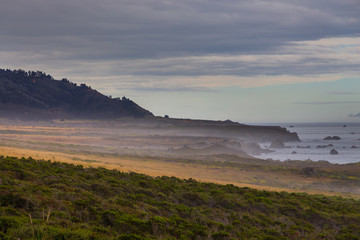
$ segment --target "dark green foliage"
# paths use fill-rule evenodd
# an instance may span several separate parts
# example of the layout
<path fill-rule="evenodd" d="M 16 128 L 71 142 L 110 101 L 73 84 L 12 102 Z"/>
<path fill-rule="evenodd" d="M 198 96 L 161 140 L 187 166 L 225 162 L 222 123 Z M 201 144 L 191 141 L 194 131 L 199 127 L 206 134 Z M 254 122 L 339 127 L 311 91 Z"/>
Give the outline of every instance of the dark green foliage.
<path fill-rule="evenodd" d="M 142 174 L 132 173 L 128 174 L 102 168 L 88 168 L 55 162 L 13 158 L 0 156 L 0 239 L 54 239 L 58 240 L 77 239 L 103 240 L 108 239 L 149 239 L 306 239 L 360 239 L 360 204 L 358 200 L 316 195 L 261 191 L 247 188 L 240 188 L 233 185 L 221 185 L 198 182 L 192 179 L 184 180 L 172 177 L 163 177 L 153 178 Z"/>
<path fill-rule="evenodd" d="M 19 226 L 19 222 L 18 222 L 17 218 L 5 216 L 1 216 L 0 219 L 0 232 L 5 233 L 9 232 L 8 231 L 8 230 L 16 228 Z"/>
<path fill-rule="evenodd" d="M 125 117 L 137 117 L 154 116 L 150 112 L 142 108 L 132 101 L 126 98 L 121 99 L 108 97 L 98 92 L 85 84 L 77 85 L 65 79 L 61 80 L 54 80 L 51 76 L 41 72 L 26 72 L 22 70 L 6 70 L 0 69 L 0 107 L 1 117 L 18 118 L 32 118 L 36 119 L 53 118 L 84 118 L 97 119 Z"/>
<path fill-rule="evenodd" d="M 145 238 L 140 236 L 136 234 L 122 234 L 116 239 L 119 240 L 144 240 Z"/>

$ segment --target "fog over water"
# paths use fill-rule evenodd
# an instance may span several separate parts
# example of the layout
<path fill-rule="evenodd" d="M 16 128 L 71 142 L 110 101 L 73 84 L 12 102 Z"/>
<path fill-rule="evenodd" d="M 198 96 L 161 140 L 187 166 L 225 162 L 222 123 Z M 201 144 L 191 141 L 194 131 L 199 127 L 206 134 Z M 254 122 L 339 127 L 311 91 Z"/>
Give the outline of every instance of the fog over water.
<path fill-rule="evenodd" d="M 278 124 L 293 132 L 297 132 L 302 142 L 289 142 L 285 143 L 285 148 L 279 149 L 272 149 L 276 151 L 274 152 L 257 156 L 264 159 L 272 158 L 271 159 L 284 161 L 285 160 L 309 160 L 317 161 L 324 160 L 333 163 L 342 164 L 360 162 L 360 123 L 298 123 L 296 124 Z M 341 140 L 325 140 L 323 139 L 328 136 L 339 136 Z M 339 154 L 335 155 L 331 155 L 330 152 L 334 148 Z M 260 144 L 265 148 L 270 146 L 269 142 Z"/>

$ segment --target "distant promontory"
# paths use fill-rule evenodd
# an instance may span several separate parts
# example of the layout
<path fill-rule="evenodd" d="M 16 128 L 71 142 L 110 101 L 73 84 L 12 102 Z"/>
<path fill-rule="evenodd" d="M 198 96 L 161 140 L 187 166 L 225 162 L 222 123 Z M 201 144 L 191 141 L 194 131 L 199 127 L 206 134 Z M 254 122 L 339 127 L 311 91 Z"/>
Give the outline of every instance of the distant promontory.
<path fill-rule="evenodd" d="M 141 107 L 134 102 L 127 98 L 112 98 L 104 95 L 93 89 L 85 84 L 78 85 L 66 79 L 56 80 L 51 76 L 39 71 L 9 70 L 0 69 L 0 117 L 26 119 L 41 119 L 64 118 L 109 119 L 124 117 L 128 117 L 141 118 L 154 116 L 151 112 Z"/>
<path fill-rule="evenodd" d="M 254 141 L 258 142 L 279 140 L 284 141 L 300 141 L 298 134 L 290 132 L 284 128 L 273 126 L 251 126 L 230 121 L 195 120 L 191 119 L 174 119 L 167 116 L 163 117 L 156 117 L 149 111 L 141 107 L 126 97 L 118 98 L 114 98 L 106 96 L 95 90 L 85 84 L 78 85 L 64 78 L 61 80 L 56 80 L 51 76 L 39 71 L 9 70 L 0 69 L 0 118 L 26 120 L 78 119 L 95 120 L 116 120 L 119 124 L 134 125 L 135 129 L 146 127 L 152 129 L 156 128 L 161 130 L 185 134 L 190 136 L 197 135 L 213 137 L 217 137 L 234 138 L 246 141 Z"/>

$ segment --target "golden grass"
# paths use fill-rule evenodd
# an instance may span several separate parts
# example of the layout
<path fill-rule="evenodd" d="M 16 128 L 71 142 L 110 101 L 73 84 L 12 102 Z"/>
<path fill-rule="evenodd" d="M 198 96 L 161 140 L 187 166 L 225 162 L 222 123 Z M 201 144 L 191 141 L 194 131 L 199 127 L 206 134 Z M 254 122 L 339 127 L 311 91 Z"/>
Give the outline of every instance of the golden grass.
<path fill-rule="evenodd" d="M 160 176 L 174 176 L 183 179 L 192 178 L 202 182 L 210 182 L 220 184 L 232 184 L 236 186 L 253 188 L 259 190 L 297 192 L 305 192 L 310 194 L 339 195 L 339 193 L 334 193 L 325 191 L 282 188 L 256 184 L 252 183 L 244 183 L 247 178 L 264 175 L 264 172 L 250 172 L 227 168 L 220 167 L 215 168 L 196 164 L 187 164 L 176 162 L 161 162 L 154 159 L 140 158 L 132 157 L 110 158 L 93 155 L 70 154 L 55 152 L 33 150 L 0 146 L 0 153 L 5 156 L 26 157 L 32 157 L 36 159 L 40 159 L 63 162 L 78 165 L 83 165 L 89 167 L 103 167 L 109 169 L 114 169 L 126 172 L 134 172 L 141 173 L 155 177 Z M 350 194 L 340 194 L 343 196 L 354 197 L 358 197 L 358 195 Z M 285 181 L 296 180 L 286 176 Z"/>
<path fill-rule="evenodd" d="M 325 183 L 330 180 L 325 178 L 320 180 L 289 173 L 283 173 L 252 169 L 252 170 L 233 168 L 222 166 L 208 166 L 204 164 L 198 164 L 175 161 L 167 161 L 163 158 L 132 156 L 124 156 L 110 153 L 116 153 L 118 144 L 133 144 L 135 147 L 142 144 L 146 146 L 151 141 L 157 144 L 163 140 L 147 138 L 141 139 L 141 137 L 125 139 L 126 138 L 117 139 L 115 133 L 122 134 L 121 129 L 82 127 L 70 127 L 63 125 L 59 127 L 37 126 L 30 126 L 22 125 L 14 126 L 0 125 L 0 131 L 15 131 L 13 132 L 3 132 L 0 136 L 0 155 L 49 160 L 83 165 L 89 167 L 104 167 L 110 169 L 116 169 L 125 172 L 136 172 L 146 174 L 152 176 L 173 176 L 184 179 L 192 178 L 199 181 L 216 183 L 221 184 L 231 184 L 242 187 L 248 187 L 263 190 L 275 191 L 304 192 L 312 194 L 339 195 L 359 198 L 359 195 L 353 194 L 347 194 L 327 191 L 326 189 L 320 190 L 314 190 L 306 187 L 319 180 Z M 110 140 L 114 135 L 116 140 Z M 85 151 L 91 149 L 91 154 Z M 75 145 L 70 148 L 70 143 Z"/>

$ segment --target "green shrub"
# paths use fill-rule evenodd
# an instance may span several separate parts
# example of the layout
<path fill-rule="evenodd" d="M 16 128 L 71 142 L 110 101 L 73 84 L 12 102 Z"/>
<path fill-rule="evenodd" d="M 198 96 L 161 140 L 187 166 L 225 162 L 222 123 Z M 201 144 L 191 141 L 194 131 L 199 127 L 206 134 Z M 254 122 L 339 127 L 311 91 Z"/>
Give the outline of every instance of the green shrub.
<path fill-rule="evenodd" d="M 224 231 L 220 231 L 212 234 L 212 238 L 215 240 L 225 240 L 229 239 L 230 234 L 227 232 Z"/>
<path fill-rule="evenodd" d="M 13 217 L 5 216 L 0 216 L 0 232 L 5 233 L 7 233 L 9 230 L 14 228 L 14 229 L 19 227 L 20 224 L 17 218 Z"/>
<path fill-rule="evenodd" d="M 144 240 L 145 238 L 136 234 L 132 234 L 133 233 L 129 234 L 122 234 L 116 239 L 119 240 Z"/>
<path fill-rule="evenodd" d="M 360 200 L 294 193 L 258 191 L 250 188 L 239 188 L 233 185 L 220 185 L 198 182 L 192 179 L 184 180 L 173 177 L 163 177 L 153 178 L 142 174 L 132 173 L 128 174 L 102 168 L 88 168 L 55 162 L 0 157 L 0 238 L 12 240 L 20 238 L 22 240 L 38 238 L 65 240 L 70 239 L 109 240 L 116 239 L 313 239 L 358 239 L 360 235 Z M 33 218 L 30 224 L 29 213 Z"/>

